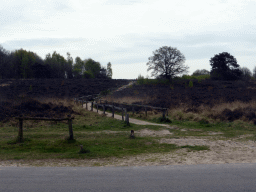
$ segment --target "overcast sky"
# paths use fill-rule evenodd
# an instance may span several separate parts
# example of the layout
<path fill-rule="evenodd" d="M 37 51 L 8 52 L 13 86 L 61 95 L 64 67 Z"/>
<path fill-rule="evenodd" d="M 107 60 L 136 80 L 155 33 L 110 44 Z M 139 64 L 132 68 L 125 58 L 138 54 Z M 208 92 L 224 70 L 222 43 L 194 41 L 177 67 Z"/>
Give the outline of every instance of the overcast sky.
<path fill-rule="evenodd" d="M 246 67 L 252 70 L 256 65 L 256 0 L 163 0 L 21 0 L 0 0 L 0 45 L 10 51 L 22 48 L 36 53 L 44 59 L 46 54 L 56 51 L 65 57 L 69 51 L 74 60 L 78 55 L 82 59 L 91 58 L 105 66 L 111 61 L 113 72 L 113 78 L 135 79 L 139 74 L 150 77 L 151 72 L 147 72 L 148 57 L 152 56 L 154 51 L 163 46 L 175 47 L 183 53 L 186 59 L 185 65 L 190 66 L 189 75 L 197 69 L 210 69 L 209 59 L 218 53 L 228 52 L 235 57 L 241 67 Z"/>

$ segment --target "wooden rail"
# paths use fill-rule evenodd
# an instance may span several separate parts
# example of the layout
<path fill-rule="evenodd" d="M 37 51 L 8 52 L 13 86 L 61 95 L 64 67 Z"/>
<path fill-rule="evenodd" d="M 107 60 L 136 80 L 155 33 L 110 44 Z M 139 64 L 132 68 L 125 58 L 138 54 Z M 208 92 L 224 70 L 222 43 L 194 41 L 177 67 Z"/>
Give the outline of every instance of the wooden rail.
<path fill-rule="evenodd" d="M 103 104 L 99 104 L 96 102 L 92 102 L 91 106 L 93 106 L 93 104 L 96 105 L 97 109 L 97 113 L 98 111 L 98 107 L 102 107 L 103 109 L 103 114 L 105 114 L 105 111 L 106 107 L 112 108 L 112 116 L 114 119 L 114 115 L 115 109 L 116 109 L 122 112 L 122 121 L 125 121 L 128 125 L 129 123 L 129 114 L 127 113 L 127 109 L 122 107 L 117 107 L 113 105 Z M 125 115 L 125 120 L 124 118 Z"/>
<path fill-rule="evenodd" d="M 23 142 L 23 121 L 26 120 L 37 120 L 54 121 L 59 121 L 68 120 L 69 130 L 69 140 L 73 140 L 74 139 L 73 137 L 72 120 L 75 118 L 68 115 L 68 117 L 66 118 L 52 118 L 36 117 L 26 117 L 24 116 L 16 117 L 16 119 L 19 119 L 19 128 L 18 137 L 17 141 L 19 142 Z"/>
<path fill-rule="evenodd" d="M 122 103 L 121 105 L 131 106 L 132 107 L 132 111 L 134 115 L 134 110 L 135 112 L 134 107 L 136 106 L 140 107 L 144 107 L 145 109 L 145 113 L 147 117 L 147 108 L 155 109 L 160 110 L 163 112 L 163 116 L 164 118 L 167 114 L 168 117 L 168 108 L 152 107 L 154 106 L 145 105 L 131 104 Z M 101 104 L 101 101 L 103 101 L 103 100 L 99 100 Z"/>
<path fill-rule="evenodd" d="M 86 108 L 88 111 L 88 108 L 87 103 L 91 102 L 91 111 L 93 111 L 93 105 L 96 105 L 97 109 L 97 113 L 98 111 L 98 107 L 102 107 L 103 109 L 103 114 L 105 114 L 105 108 L 108 107 L 112 108 L 112 117 L 114 117 L 114 113 L 115 109 L 122 111 L 122 120 L 124 120 L 124 111 L 125 113 L 125 120 L 129 125 L 129 115 L 127 112 L 127 108 L 120 107 L 114 106 L 114 103 L 112 103 L 112 105 L 105 103 L 101 103 L 102 100 L 100 98 L 100 94 L 92 94 L 94 95 L 90 95 L 77 98 L 74 98 L 74 102 L 77 103 L 79 103 L 80 102 L 83 108 L 84 103 L 86 104 Z M 143 107 L 145 111 L 145 115 L 147 116 L 147 109 L 149 108 L 159 110 L 161 110 L 163 114 L 163 118 L 166 118 L 164 117 L 168 116 L 168 108 L 152 107 L 154 106 L 145 105 L 129 104 L 123 103 L 119 105 L 123 105 L 130 106 L 132 107 L 133 116 L 135 111 L 134 108 L 135 107 Z M 88 100 L 87 98 L 91 96 L 92 100 Z M 95 102 L 91 101 L 93 100 L 97 101 Z M 98 102 L 99 100 L 100 104 Z M 97 97 L 94 97 L 95 96 Z"/>

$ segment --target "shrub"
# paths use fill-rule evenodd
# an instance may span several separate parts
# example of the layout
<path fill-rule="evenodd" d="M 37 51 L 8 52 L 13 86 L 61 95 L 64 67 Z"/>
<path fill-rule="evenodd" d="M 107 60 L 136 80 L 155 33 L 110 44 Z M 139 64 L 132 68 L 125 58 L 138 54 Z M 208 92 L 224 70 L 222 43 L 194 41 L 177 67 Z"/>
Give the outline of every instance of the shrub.
<path fill-rule="evenodd" d="M 204 75 L 198 75 L 200 76 L 192 75 L 193 76 L 188 75 L 184 75 L 180 78 L 183 79 L 189 79 L 187 80 L 197 79 L 199 81 L 207 79 L 210 79 L 210 75 L 208 74 Z"/>
<path fill-rule="evenodd" d="M 165 117 L 160 117 L 154 120 L 158 123 L 172 123 L 172 122 L 169 118 Z"/>
<path fill-rule="evenodd" d="M 83 77 L 87 79 L 94 78 L 94 74 L 93 76 L 92 72 L 88 71 L 86 71 L 83 73 Z"/>
<path fill-rule="evenodd" d="M 109 90 L 103 90 L 105 91 L 101 91 L 100 94 L 101 96 L 105 96 L 109 94 L 111 91 Z"/>
<path fill-rule="evenodd" d="M 189 81 L 189 87 L 192 88 L 193 86 L 193 82 L 191 81 Z"/>
<path fill-rule="evenodd" d="M 145 83 L 144 80 L 145 80 L 144 75 L 143 77 L 140 73 L 137 79 L 138 84 L 142 84 L 141 85 Z"/>
<path fill-rule="evenodd" d="M 170 81 L 167 79 L 154 79 L 144 78 L 143 76 L 139 75 L 137 83 L 141 85 L 143 84 L 152 85 L 157 85 L 161 84 L 166 85 L 170 84 Z"/>

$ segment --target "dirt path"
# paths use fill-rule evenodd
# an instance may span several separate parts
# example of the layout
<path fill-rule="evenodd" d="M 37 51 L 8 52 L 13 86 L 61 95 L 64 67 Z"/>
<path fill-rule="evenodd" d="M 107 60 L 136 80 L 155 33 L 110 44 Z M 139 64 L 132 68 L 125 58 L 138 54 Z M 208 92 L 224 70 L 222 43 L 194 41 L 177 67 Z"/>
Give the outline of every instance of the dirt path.
<path fill-rule="evenodd" d="M 167 127 L 167 128 L 171 128 L 170 125 L 166 124 L 162 124 L 152 123 L 136 119 L 132 118 L 129 118 L 129 122 L 134 124 L 141 125 L 153 125 Z M 123 86 L 116 90 L 117 91 L 123 90 L 124 89 L 134 84 L 135 82 L 133 81 L 128 84 Z M 122 120 L 122 116 L 120 115 L 114 114 L 114 118 L 120 120 Z M 107 117 L 112 117 L 112 113 L 106 112 L 105 113 Z M 91 103 L 88 103 L 87 106 L 88 110 L 91 110 Z M 99 114 L 103 114 L 103 111 L 99 110 L 98 111 Z M 97 109 L 93 108 L 93 112 L 96 112 L 97 114 Z M 84 103 L 83 108 L 86 108 L 86 104 L 85 105 Z"/>
<path fill-rule="evenodd" d="M 161 139 L 160 142 L 177 144 L 178 145 L 206 145 L 210 147 L 210 150 L 204 151 L 190 151 L 184 148 L 173 152 L 147 154 L 143 154 L 134 156 L 130 156 L 121 158 L 117 158 L 89 159 L 58 159 L 36 160 L 14 160 L 0 161 L 0 167 L 5 166 L 19 166 L 23 167 L 30 166 L 59 167 L 72 166 L 87 166 L 140 166 L 165 165 L 180 165 L 203 164 L 215 164 L 238 163 L 256 163 L 256 146 L 255 142 L 251 141 L 243 142 L 239 142 L 233 139 L 231 140 L 214 140 L 202 138 L 190 137 L 192 138 L 168 139 Z"/>
<path fill-rule="evenodd" d="M 141 125 L 152 125 L 161 126 L 169 128 L 171 128 L 170 125 L 166 124 L 162 124 L 152 123 L 136 119 L 132 118 L 129 118 L 129 122 L 134 124 Z M 114 118 L 120 120 L 122 120 L 122 116 L 120 115 L 114 114 Z M 107 117 L 112 117 L 112 113 L 106 112 L 105 113 Z M 88 103 L 87 106 L 88 110 L 91 110 L 91 103 Z M 99 110 L 98 111 L 99 114 L 103 114 L 103 111 Z M 93 112 L 96 112 L 97 114 L 97 109 L 93 108 Z M 86 104 L 85 105 L 84 103 L 83 108 L 86 108 Z"/>
<path fill-rule="evenodd" d="M 168 137 L 175 134 L 170 130 L 175 127 L 165 124 L 157 124 L 130 118 L 130 123 L 141 125 L 156 125 L 165 127 L 167 128 L 159 131 L 150 130 L 146 128 L 142 130 L 137 131 L 136 134 L 141 137 L 146 136 L 151 136 L 156 138 L 161 143 L 166 143 L 175 144 L 179 146 L 183 146 L 187 145 L 194 146 L 208 146 L 210 150 L 196 151 L 190 151 L 186 148 L 180 149 L 174 152 L 143 154 L 135 156 L 131 156 L 120 158 L 88 159 L 79 159 L 75 160 L 69 159 L 59 159 L 37 160 L 29 161 L 31 160 L 20 160 L 0 161 L 0 166 L 48 166 L 52 167 L 57 166 L 61 167 L 64 166 L 138 166 L 161 165 L 173 165 L 208 164 L 242 163 L 256 163 L 256 142 L 251 140 L 245 141 L 239 140 L 246 137 L 250 137 L 253 135 L 244 135 L 237 138 L 228 139 L 221 136 L 222 132 L 208 132 L 209 136 L 199 137 L 178 137 L 180 138 Z M 114 118 L 122 121 L 122 116 L 114 114 Z M 112 117 L 112 113 L 105 112 L 108 117 Z M 103 114 L 102 110 L 98 110 L 99 114 Z M 91 107 L 88 103 L 88 108 L 90 111 Z M 93 108 L 93 112 L 97 112 L 97 110 Z M 185 129 L 181 129 L 181 131 L 188 131 Z M 159 137 L 163 137 L 160 140 Z M 86 105 L 82 106 L 85 108 Z"/>

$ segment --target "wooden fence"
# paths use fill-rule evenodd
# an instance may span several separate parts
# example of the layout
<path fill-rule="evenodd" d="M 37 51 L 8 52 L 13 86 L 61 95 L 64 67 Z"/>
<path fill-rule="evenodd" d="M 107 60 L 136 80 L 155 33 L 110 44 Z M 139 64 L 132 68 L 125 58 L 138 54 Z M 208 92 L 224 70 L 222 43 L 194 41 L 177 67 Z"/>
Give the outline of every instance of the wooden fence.
<path fill-rule="evenodd" d="M 35 117 L 27 117 L 19 116 L 21 117 L 16 117 L 16 119 L 19 119 L 19 128 L 18 137 L 17 141 L 19 142 L 23 142 L 23 121 L 26 120 L 39 120 L 43 121 L 41 120 L 48 121 L 59 121 L 68 120 L 69 130 L 69 140 L 73 140 L 74 139 L 73 137 L 72 120 L 73 119 L 75 118 L 73 116 L 72 118 L 69 114 L 67 118 L 51 118 Z"/>
<path fill-rule="evenodd" d="M 100 94 L 93 94 L 95 95 L 90 95 L 77 98 L 74 99 L 75 104 L 80 102 L 83 107 L 84 103 L 86 104 L 86 108 L 88 111 L 88 103 L 91 103 L 91 111 L 93 111 L 93 105 L 96 105 L 97 109 L 97 113 L 98 111 L 98 107 L 102 107 L 103 108 L 103 112 L 105 115 L 105 111 L 106 107 L 112 108 L 112 117 L 114 117 L 114 113 L 115 109 L 116 109 L 122 112 L 122 120 L 124 120 L 124 112 L 125 114 L 125 120 L 128 124 L 129 122 L 129 115 L 127 112 L 127 108 L 122 107 L 118 107 L 113 104 L 115 103 L 109 104 L 105 101 L 105 103 L 101 103 L 103 100 L 100 99 Z M 119 105 L 123 105 L 130 106 L 132 107 L 133 116 L 135 112 L 134 106 L 135 107 L 143 107 L 145 111 L 145 115 L 147 116 L 147 112 L 148 108 L 159 110 L 161 110 L 163 115 L 162 115 L 164 119 L 167 115 L 168 117 L 168 108 L 152 107 L 154 106 L 145 105 L 129 104 L 123 103 Z M 95 100 L 97 102 L 95 102 L 91 100 Z M 92 98 L 93 99 L 88 99 L 88 98 Z"/>
<path fill-rule="evenodd" d="M 159 110 L 161 110 L 163 114 L 163 117 L 168 116 L 168 108 L 163 108 L 150 106 L 148 105 L 143 105 L 131 104 L 130 104 L 123 103 L 119 105 L 123 105 L 130 106 L 132 107 L 133 116 L 134 115 L 135 111 L 134 107 L 143 107 L 145 112 L 146 117 L 147 115 L 147 109 L 149 108 Z M 103 100 L 99 100 L 101 104 L 101 101 L 103 101 Z M 106 100 L 105 102 L 107 103 Z"/>
<path fill-rule="evenodd" d="M 91 102 L 91 111 L 93 111 L 93 105 L 95 105 L 97 109 L 97 114 L 98 112 L 98 108 L 101 107 L 103 108 L 103 114 L 105 114 L 106 107 L 108 107 L 112 109 L 112 116 L 114 119 L 114 114 L 115 110 L 118 110 L 122 112 L 122 121 L 125 121 L 128 125 L 129 123 L 129 113 L 128 115 L 127 110 L 126 108 L 114 106 L 114 103 L 113 105 L 105 104 L 100 104 L 96 102 Z M 125 116 L 125 120 L 124 118 Z"/>

